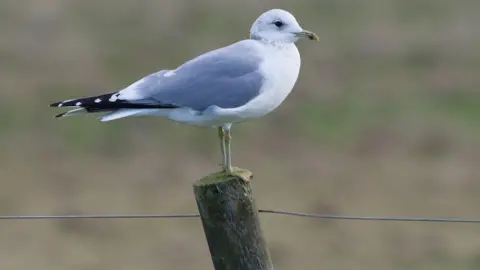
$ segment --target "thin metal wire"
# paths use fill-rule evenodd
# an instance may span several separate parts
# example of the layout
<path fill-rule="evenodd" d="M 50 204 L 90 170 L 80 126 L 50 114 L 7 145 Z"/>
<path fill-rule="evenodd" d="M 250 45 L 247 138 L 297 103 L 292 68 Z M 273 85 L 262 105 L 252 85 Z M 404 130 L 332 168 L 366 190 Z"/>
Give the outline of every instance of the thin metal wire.
<path fill-rule="evenodd" d="M 456 223 L 480 223 L 480 219 L 468 219 L 446 218 L 428 218 L 422 217 L 418 218 L 408 217 L 382 217 L 360 216 L 336 215 L 327 215 L 292 212 L 272 210 L 259 210 L 260 213 L 264 213 L 282 215 L 322 219 L 353 220 L 368 221 L 372 221 L 419 222 Z M 8 216 L 0 216 L 0 220 L 41 220 L 64 219 L 149 219 L 172 218 L 196 218 L 201 216 L 198 214 L 168 214 L 164 215 L 160 214 L 152 214 L 150 215 L 40 215 L 20 216 L 16 215 Z"/>
<path fill-rule="evenodd" d="M 305 213 L 291 212 L 272 210 L 261 210 L 258 212 L 276 214 L 293 216 L 313 218 L 320 219 L 329 219 L 350 220 L 373 221 L 393 221 L 416 222 L 432 222 L 455 223 L 480 223 L 480 219 L 466 219 L 444 218 L 428 218 L 422 217 L 418 218 L 406 217 L 382 217 L 360 216 L 334 215 L 329 215 L 311 214 Z"/>
<path fill-rule="evenodd" d="M 7 216 L 0 216 L 0 220 L 19 220 L 32 219 L 36 220 L 55 219 L 148 219 L 171 218 L 187 218 L 200 217 L 200 214 L 169 214 L 165 215 L 159 214 L 152 214 L 150 215 L 39 215 L 21 216 L 17 215 Z"/>

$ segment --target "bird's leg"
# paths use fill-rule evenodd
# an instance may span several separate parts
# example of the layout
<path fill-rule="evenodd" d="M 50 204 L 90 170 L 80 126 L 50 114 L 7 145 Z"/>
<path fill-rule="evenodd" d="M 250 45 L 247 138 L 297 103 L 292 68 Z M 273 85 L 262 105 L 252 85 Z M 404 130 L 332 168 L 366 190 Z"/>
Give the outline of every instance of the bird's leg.
<path fill-rule="evenodd" d="M 222 163 L 221 165 L 223 170 L 225 170 L 227 161 L 225 147 L 225 133 L 223 127 L 218 127 L 218 136 L 220 140 L 220 144 L 222 156 Z"/>
<path fill-rule="evenodd" d="M 231 153 L 230 140 L 231 142 L 231 126 L 228 126 L 224 128 L 225 146 L 225 151 L 226 161 L 224 169 L 227 172 L 232 172 Z"/>

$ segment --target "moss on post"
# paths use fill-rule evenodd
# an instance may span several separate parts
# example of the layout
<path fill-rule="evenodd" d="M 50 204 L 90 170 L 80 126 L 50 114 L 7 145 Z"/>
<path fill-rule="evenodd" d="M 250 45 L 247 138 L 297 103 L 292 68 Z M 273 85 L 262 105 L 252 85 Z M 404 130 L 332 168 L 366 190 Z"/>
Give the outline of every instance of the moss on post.
<path fill-rule="evenodd" d="M 249 182 L 252 177 L 252 173 L 245 169 L 234 168 L 233 173 L 228 174 L 224 172 L 214 173 L 194 183 L 194 191 L 203 226 L 212 258 L 213 263 L 216 270 L 272 270 L 273 267 L 267 247 L 261 231 L 258 216 L 258 211 L 252 197 L 252 191 Z"/>

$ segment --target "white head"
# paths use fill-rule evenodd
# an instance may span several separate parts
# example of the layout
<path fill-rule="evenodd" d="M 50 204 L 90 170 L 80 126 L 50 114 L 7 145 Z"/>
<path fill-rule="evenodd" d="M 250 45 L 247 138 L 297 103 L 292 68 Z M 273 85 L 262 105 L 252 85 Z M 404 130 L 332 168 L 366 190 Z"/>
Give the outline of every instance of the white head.
<path fill-rule="evenodd" d="M 303 29 L 292 14 L 284 10 L 278 9 L 272 9 L 262 14 L 253 24 L 250 31 L 250 39 L 263 40 L 276 43 L 294 43 L 300 38 L 304 37 L 313 40 L 318 40 L 317 35 L 312 32 Z"/>

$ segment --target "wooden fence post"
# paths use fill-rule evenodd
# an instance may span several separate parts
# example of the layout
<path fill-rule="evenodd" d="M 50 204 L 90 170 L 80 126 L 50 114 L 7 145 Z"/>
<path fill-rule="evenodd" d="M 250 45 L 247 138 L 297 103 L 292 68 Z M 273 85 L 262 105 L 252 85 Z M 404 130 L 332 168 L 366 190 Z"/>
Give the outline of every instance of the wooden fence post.
<path fill-rule="evenodd" d="M 260 227 L 257 210 L 252 195 L 252 191 L 249 182 L 252 178 L 252 173 L 247 170 L 235 168 L 234 172 L 230 174 L 221 172 L 210 175 L 194 183 L 194 192 L 213 263 L 215 270 L 274 270 Z"/>

